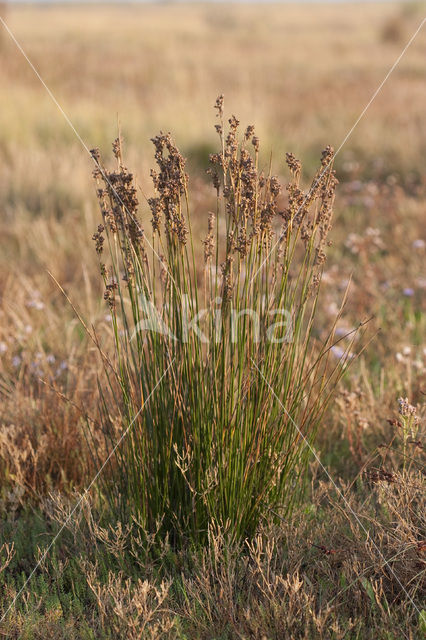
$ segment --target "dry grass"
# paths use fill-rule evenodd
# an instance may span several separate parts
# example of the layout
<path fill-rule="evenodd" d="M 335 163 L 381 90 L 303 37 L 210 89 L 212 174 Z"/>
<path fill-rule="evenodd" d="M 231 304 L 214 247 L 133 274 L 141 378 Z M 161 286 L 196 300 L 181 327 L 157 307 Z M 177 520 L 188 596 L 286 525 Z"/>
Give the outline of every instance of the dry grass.
<path fill-rule="evenodd" d="M 6 637 L 144 637 L 217 638 L 328 638 L 423 637 L 425 625 L 389 570 L 389 565 L 420 608 L 424 599 L 424 490 L 424 394 L 426 389 L 424 208 L 426 192 L 423 168 L 426 140 L 424 122 L 426 32 L 424 28 L 335 161 L 339 183 L 335 204 L 336 216 L 314 336 L 324 340 L 351 278 L 350 293 L 336 331 L 342 336 L 369 316 L 373 341 L 343 380 L 318 432 L 317 450 L 371 535 L 369 541 L 343 508 L 320 469 L 312 469 L 313 490 L 304 511 L 279 527 L 266 523 L 250 547 L 227 547 L 215 531 L 205 555 L 180 557 L 165 548 L 163 560 L 152 553 L 138 569 L 96 546 L 103 534 L 91 528 L 75 545 L 78 568 L 59 545 L 7 623 Z M 215 145 L 210 113 L 216 94 L 225 93 L 228 110 L 255 124 L 265 150 L 259 164 L 267 170 L 271 148 L 275 168 L 285 176 L 284 152 L 290 150 L 304 161 L 303 187 L 313 173 L 319 152 L 329 141 L 337 148 L 423 16 L 419 6 L 384 4 L 238 6 L 7 7 L 7 22 L 90 148 L 98 145 L 104 153 L 117 132 L 116 112 L 121 120 L 128 165 L 135 169 L 141 201 L 154 195 L 148 173 L 153 160 L 149 140 L 158 130 L 171 130 L 188 161 L 194 236 L 202 240 L 215 197 L 204 173 Z M 47 493 L 84 489 L 93 474 L 93 461 L 84 439 L 85 415 L 98 419 L 97 377 L 103 371 L 97 351 L 47 270 L 52 273 L 105 347 L 114 343 L 90 237 L 99 223 L 91 178 L 92 162 L 6 33 L 0 33 L 0 191 L 2 248 L 0 265 L 0 495 L 3 515 L 0 548 L 0 589 L 7 602 L 31 570 L 37 548 L 56 527 L 45 502 Z M 416 405 L 421 422 L 417 437 L 405 437 L 397 406 L 399 396 Z M 142 224 L 147 227 L 152 216 L 148 206 L 141 206 Z M 107 529 L 95 497 L 91 509 Z M 37 504 L 41 515 L 28 516 L 28 507 Z M 372 539 L 389 562 L 379 561 Z"/>
<path fill-rule="evenodd" d="M 312 503 L 278 527 L 266 522 L 254 538 L 241 544 L 231 546 L 218 529 L 209 531 L 209 545 L 199 552 L 189 548 L 175 553 L 166 539 L 154 542 L 155 536 L 147 538 L 138 520 L 127 526 L 97 525 L 99 515 L 85 498 L 81 515 L 72 521 L 63 544 L 40 567 L 38 581 L 50 599 L 50 607 L 43 606 L 43 595 L 25 590 L 22 605 L 9 618 L 3 630 L 9 638 L 27 637 L 90 638 L 129 638 L 133 640 L 149 638 L 245 639 L 254 638 L 340 639 L 351 638 L 421 638 L 424 631 L 424 613 L 417 612 L 410 598 L 421 608 L 425 595 L 425 541 L 421 538 L 425 527 L 421 479 L 417 471 L 406 475 L 395 476 L 394 481 L 360 482 L 356 493 L 343 486 L 348 502 L 344 507 L 330 483 L 321 483 L 315 490 Z M 61 524 L 67 520 L 70 504 L 59 498 L 44 505 L 46 521 Z M 72 608 L 67 601 L 65 574 L 79 597 Z M 13 549 L 2 549 L 3 564 L 13 563 Z M 12 598 L 17 589 L 7 583 L 6 596 Z M 356 514 L 358 523 L 349 510 Z"/>

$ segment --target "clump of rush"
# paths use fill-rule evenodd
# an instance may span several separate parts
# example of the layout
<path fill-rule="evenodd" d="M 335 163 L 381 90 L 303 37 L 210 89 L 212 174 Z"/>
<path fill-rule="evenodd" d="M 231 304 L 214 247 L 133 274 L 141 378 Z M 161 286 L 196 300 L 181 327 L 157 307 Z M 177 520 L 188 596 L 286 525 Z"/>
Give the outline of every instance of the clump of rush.
<path fill-rule="evenodd" d="M 177 543 L 186 537 L 202 542 L 212 526 L 219 526 L 232 540 L 254 535 L 265 515 L 286 516 L 303 492 L 306 469 L 316 431 L 347 361 L 344 353 L 341 359 L 330 358 L 335 322 L 322 342 L 315 335 L 315 318 L 337 181 L 333 167 L 333 148 L 327 147 L 322 154 L 319 167 L 309 186 L 302 187 L 302 164 L 290 153 L 285 157 L 291 180 L 285 186 L 271 170 L 260 169 L 260 143 L 252 125 L 242 131 L 235 115 L 226 122 L 222 95 L 216 100 L 218 152 L 210 156 L 209 174 L 216 203 L 213 211 L 206 210 L 204 238 L 195 237 L 191 227 L 190 187 L 184 159 L 168 133 L 153 137 L 156 167 L 151 174 L 155 194 L 147 200 L 151 219 L 149 234 L 141 228 L 133 174 L 124 165 L 121 139 L 114 141 L 115 170 L 106 169 L 97 150 L 92 151 L 102 220 L 94 236 L 115 336 L 115 355 L 106 363 L 108 385 L 101 388 L 102 423 L 108 450 L 112 453 L 116 440 L 128 429 L 128 434 L 111 458 L 104 488 L 112 509 L 120 519 L 130 519 L 136 514 L 148 531 L 158 531 L 158 524 Z"/>

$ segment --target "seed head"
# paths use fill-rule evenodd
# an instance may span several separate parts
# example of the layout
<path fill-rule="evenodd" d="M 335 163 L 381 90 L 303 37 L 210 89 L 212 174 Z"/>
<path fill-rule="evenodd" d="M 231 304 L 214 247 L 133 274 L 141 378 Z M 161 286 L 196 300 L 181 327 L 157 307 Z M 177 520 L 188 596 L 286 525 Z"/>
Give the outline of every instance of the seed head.
<path fill-rule="evenodd" d="M 224 100 L 224 96 L 225 95 L 221 94 L 217 97 L 215 104 L 215 107 L 214 107 L 217 111 L 217 116 L 221 118 L 223 117 L 223 110 Z"/>
<path fill-rule="evenodd" d="M 327 145 L 327 147 L 323 150 L 321 158 L 321 163 L 323 167 L 328 166 L 331 162 L 334 156 L 334 149 L 331 145 Z"/>

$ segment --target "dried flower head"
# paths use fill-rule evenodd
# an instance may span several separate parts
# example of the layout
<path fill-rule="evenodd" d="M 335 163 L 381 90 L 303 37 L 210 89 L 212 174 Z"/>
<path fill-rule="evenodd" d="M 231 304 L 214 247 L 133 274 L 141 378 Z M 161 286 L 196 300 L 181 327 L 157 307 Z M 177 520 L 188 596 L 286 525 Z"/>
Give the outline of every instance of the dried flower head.
<path fill-rule="evenodd" d="M 215 108 L 217 111 L 217 116 L 221 118 L 223 117 L 223 111 L 224 99 L 224 95 L 222 94 L 218 96 L 215 103 Z"/>
<path fill-rule="evenodd" d="M 208 232 L 206 237 L 204 241 L 204 260 L 206 264 L 210 258 L 211 258 L 213 254 L 214 244 L 214 237 L 213 233 L 214 229 L 215 214 L 213 212 L 209 212 L 208 223 Z"/>
<path fill-rule="evenodd" d="M 399 414 L 405 418 L 409 418 L 414 417 L 417 422 L 418 419 L 416 407 L 415 407 L 409 403 L 408 398 L 404 398 L 400 397 L 398 400 L 399 406 Z"/>
<path fill-rule="evenodd" d="M 164 214 L 165 229 L 168 237 L 176 236 L 181 244 L 185 244 L 187 233 L 186 223 L 182 209 L 182 197 L 186 198 L 188 177 L 185 171 L 185 160 L 173 142 L 170 135 L 161 133 L 152 139 L 155 149 L 155 157 L 158 167 L 158 172 L 151 173 L 155 189 L 159 195 L 155 198 L 151 198 L 149 202 L 151 208 L 153 231 L 159 231 L 160 226 L 161 214 Z"/>

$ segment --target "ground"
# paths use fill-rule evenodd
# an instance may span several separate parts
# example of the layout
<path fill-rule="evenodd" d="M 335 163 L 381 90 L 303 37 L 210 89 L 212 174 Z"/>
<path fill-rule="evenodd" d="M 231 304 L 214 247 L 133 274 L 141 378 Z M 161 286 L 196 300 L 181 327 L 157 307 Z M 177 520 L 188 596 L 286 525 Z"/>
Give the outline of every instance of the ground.
<path fill-rule="evenodd" d="M 19 591 L 46 544 L 59 529 L 75 493 L 83 491 L 94 475 L 94 461 L 84 436 L 82 410 L 92 416 L 98 412 L 97 379 L 101 362 L 78 317 L 97 331 L 107 349 L 112 336 L 91 236 L 100 222 L 89 150 L 98 146 L 107 158 L 119 127 L 124 140 L 126 163 L 137 174 L 142 225 L 149 227 L 151 215 L 144 199 L 152 194 L 150 175 L 154 151 L 149 138 L 168 130 L 187 159 L 195 235 L 204 238 L 213 193 L 205 173 L 210 153 L 217 151 L 213 102 L 223 92 L 227 114 L 235 113 L 243 125 L 254 124 L 262 145 L 261 163 L 288 181 L 285 152 L 291 151 L 303 162 L 303 183 L 310 181 L 326 144 L 335 146 L 338 183 L 333 225 L 315 329 L 319 338 L 326 333 L 350 283 L 347 301 L 336 331 L 342 335 L 368 319 L 367 332 L 354 350 L 364 349 L 343 377 L 317 435 L 316 452 L 352 508 L 348 507 L 318 462 L 313 461 L 306 501 L 286 523 L 265 522 L 256 539 L 229 549 L 219 532 L 212 532 L 208 550 L 197 553 L 192 549 L 142 552 L 135 532 L 107 528 L 94 495 L 87 502 L 79 533 L 67 526 L 0 627 L 6 638 L 176 637 L 181 638 L 421 638 L 426 628 L 424 597 L 424 407 L 426 360 L 424 304 L 426 239 L 424 233 L 426 128 L 424 123 L 426 30 L 422 28 L 371 103 L 367 106 L 423 19 L 421 5 L 385 3 L 221 5 L 72 6 L 0 7 L 0 12 L 17 41 L 2 27 L 0 34 L 0 229 L 2 240 L 0 263 L 0 492 L 2 561 L 10 550 L 10 562 L 0 574 L 1 614 Z M 398 399 L 407 397 L 420 419 L 419 430 L 403 449 Z"/>

